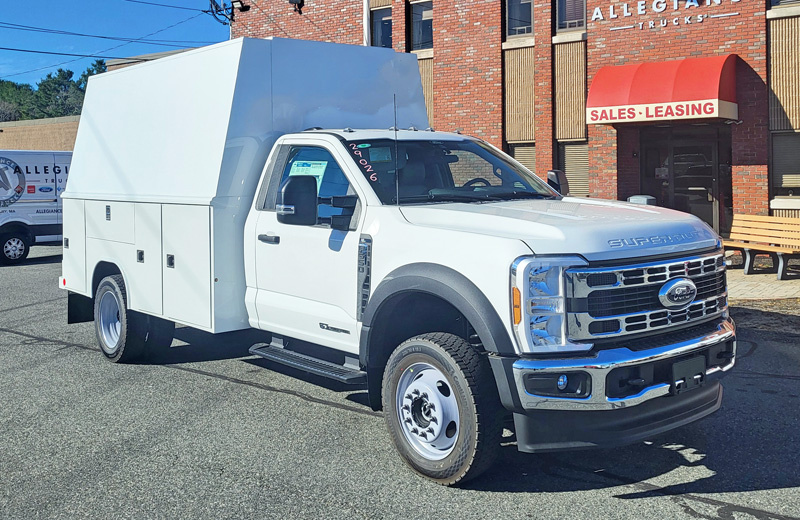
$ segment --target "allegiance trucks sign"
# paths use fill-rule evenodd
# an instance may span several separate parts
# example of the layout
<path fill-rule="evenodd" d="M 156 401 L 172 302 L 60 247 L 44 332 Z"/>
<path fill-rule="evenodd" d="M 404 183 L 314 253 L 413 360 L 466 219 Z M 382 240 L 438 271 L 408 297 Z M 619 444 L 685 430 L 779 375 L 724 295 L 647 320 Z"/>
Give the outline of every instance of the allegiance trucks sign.
<path fill-rule="evenodd" d="M 617 22 L 608 29 L 613 31 L 631 29 L 668 29 L 683 25 L 700 25 L 707 19 L 724 18 L 741 15 L 735 9 L 740 0 L 683 0 L 641 0 L 629 2 L 613 2 L 603 7 L 595 7 L 592 12 L 591 22 L 600 22 L 604 21 Z"/>

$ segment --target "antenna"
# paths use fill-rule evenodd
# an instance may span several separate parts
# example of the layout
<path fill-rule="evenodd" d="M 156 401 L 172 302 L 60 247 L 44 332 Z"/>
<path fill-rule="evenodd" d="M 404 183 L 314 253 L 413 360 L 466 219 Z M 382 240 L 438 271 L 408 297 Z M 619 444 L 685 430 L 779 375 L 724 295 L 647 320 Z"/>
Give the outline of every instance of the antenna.
<path fill-rule="evenodd" d="M 398 128 L 397 117 L 397 113 L 396 94 L 393 94 L 394 125 L 393 128 L 394 132 L 395 158 L 395 166 L 396 202 L 399 207 L 399 183 L 398 152 L 398 143 L 397 134 Z"/>

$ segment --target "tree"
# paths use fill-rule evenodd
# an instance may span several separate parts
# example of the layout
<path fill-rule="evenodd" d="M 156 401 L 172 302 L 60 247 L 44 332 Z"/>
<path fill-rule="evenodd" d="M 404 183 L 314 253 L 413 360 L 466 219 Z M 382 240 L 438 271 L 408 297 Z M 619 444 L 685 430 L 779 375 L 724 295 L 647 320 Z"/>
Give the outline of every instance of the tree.
<path fill-rule="evenodd" d="M 0 80 L 0 102 L 5 102 L 15 106 L 19 114 L 17 119 L 31 119 L 32 105 L 34 91 L 30 84 L 19 84 L 12 81 Z"/>
<path fill-rule="evenodd" d="M 77 80 L 73 80 L 74 72 L 67 70 L 59 69 L 54 73 L 49 73 L 37 83 L 37 90 L 27 84 L 19 84 L 12 81 L 0 80 L 0 121 L 19 120 L 67 116 L 80 114 L 89 76 L 107 71 L 104 59 L 94 61 L 80 76 Z"/>
<path fill-rule="evenodd" d="M 37 83 L 37 89 L 33 98 L 34 113 L 37 118 L 46 118 L 67 116 L 80 114 L 84 97 L 84 93 L 72 79 L 73 71 L 59 69 L 55 74 L 50 73 Z"/>
<path fill-rule="evenodd" d="M 77 81 L 77 86 L 85 93 L 87 85 L 88 79 L 90 76 L 101 73 L 106 72 L 107 68 L 104 60 L 98 59 L 83 72 Z"/>
<path fill-rule="evenodd" d="M 15 121 L 19 120 L 21 116 L 20 108 L 16 105 L 7 101 L 0 100 L 0 122 Z"/>

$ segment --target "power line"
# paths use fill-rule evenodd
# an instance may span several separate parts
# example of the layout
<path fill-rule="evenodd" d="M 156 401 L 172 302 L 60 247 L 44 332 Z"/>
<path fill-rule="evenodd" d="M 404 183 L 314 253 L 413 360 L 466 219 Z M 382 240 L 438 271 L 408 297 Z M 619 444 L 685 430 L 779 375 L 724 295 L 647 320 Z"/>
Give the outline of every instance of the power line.
<path fill-rule="evenodd" d="M 56 52 L 25 49 L 12 48 L 0 47 L 0 50 L 29 53 L 40 54 L 63 56 L 70 56 L 82 58 L 114 59 L 128 59 L 124 57 L 108 56 L 103 56 L 96 54 L 87 55 L 87 54 L 64 53 Z"/>
<path fill-rule="evenodd" d="M 86 56 L 51 65 L 13 74 L 3 76 L 3 78 L 8 78 L 55 67 L 75 62 L 85 58 Z M 195 15 L 143 36 L 139 39 L 144 39 L 167 30 L 176 26 L 187 22 L 200 16 L 205 13 L 202 13 Z M 124 43 L 119 45 L 106 49 L 97 52 L 98 55 L 127 45 L 135 41 Z"/>
<path fill-rule="evenodd" d="M 211 12 L 208 10 L 203 10 L 195 8 L 191 8 L 187 7 L 156 3 L 139 0 L 125 0 L 123 1 L 134 3 L 157 6 L 167 8 L 179 9 L 184 10 L 197 11 L 202 12 L 207 14 Z"/>
<path fill-rule="evenodd" d="M 0 22 L 0 29 L 7 29 L 41 33 L 74 36 L 129 42 L 130 43 L 134 42 L 151 45 L 174 47 L 186 47 L 180 44 L 201 45 L 212 44 L 218 42 L 202 41 L 161 40 L 152 40 L 95 35 L 68 31 L 16 24 L 5 22 Z"/>

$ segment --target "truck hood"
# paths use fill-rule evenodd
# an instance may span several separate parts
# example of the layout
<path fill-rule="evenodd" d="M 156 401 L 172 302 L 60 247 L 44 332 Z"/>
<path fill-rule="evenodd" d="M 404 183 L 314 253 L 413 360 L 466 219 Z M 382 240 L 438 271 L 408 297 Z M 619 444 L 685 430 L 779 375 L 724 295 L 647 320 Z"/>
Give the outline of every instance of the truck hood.
<path fill-rule="evenodd" d="M 597 261 L 678 253 L 692 250 L 712 248 L 719 246 L 719 237 L 710 227 L 693 215 L 658 207 L 603 200 L 568 197 L 559 200 L 523 200 L 487 203 L 450 203 L 400 207 L 400 212 L 413 225 L 518 239 L 524 241 L 535 254 L 580 254 L 590 261 Z"/>

